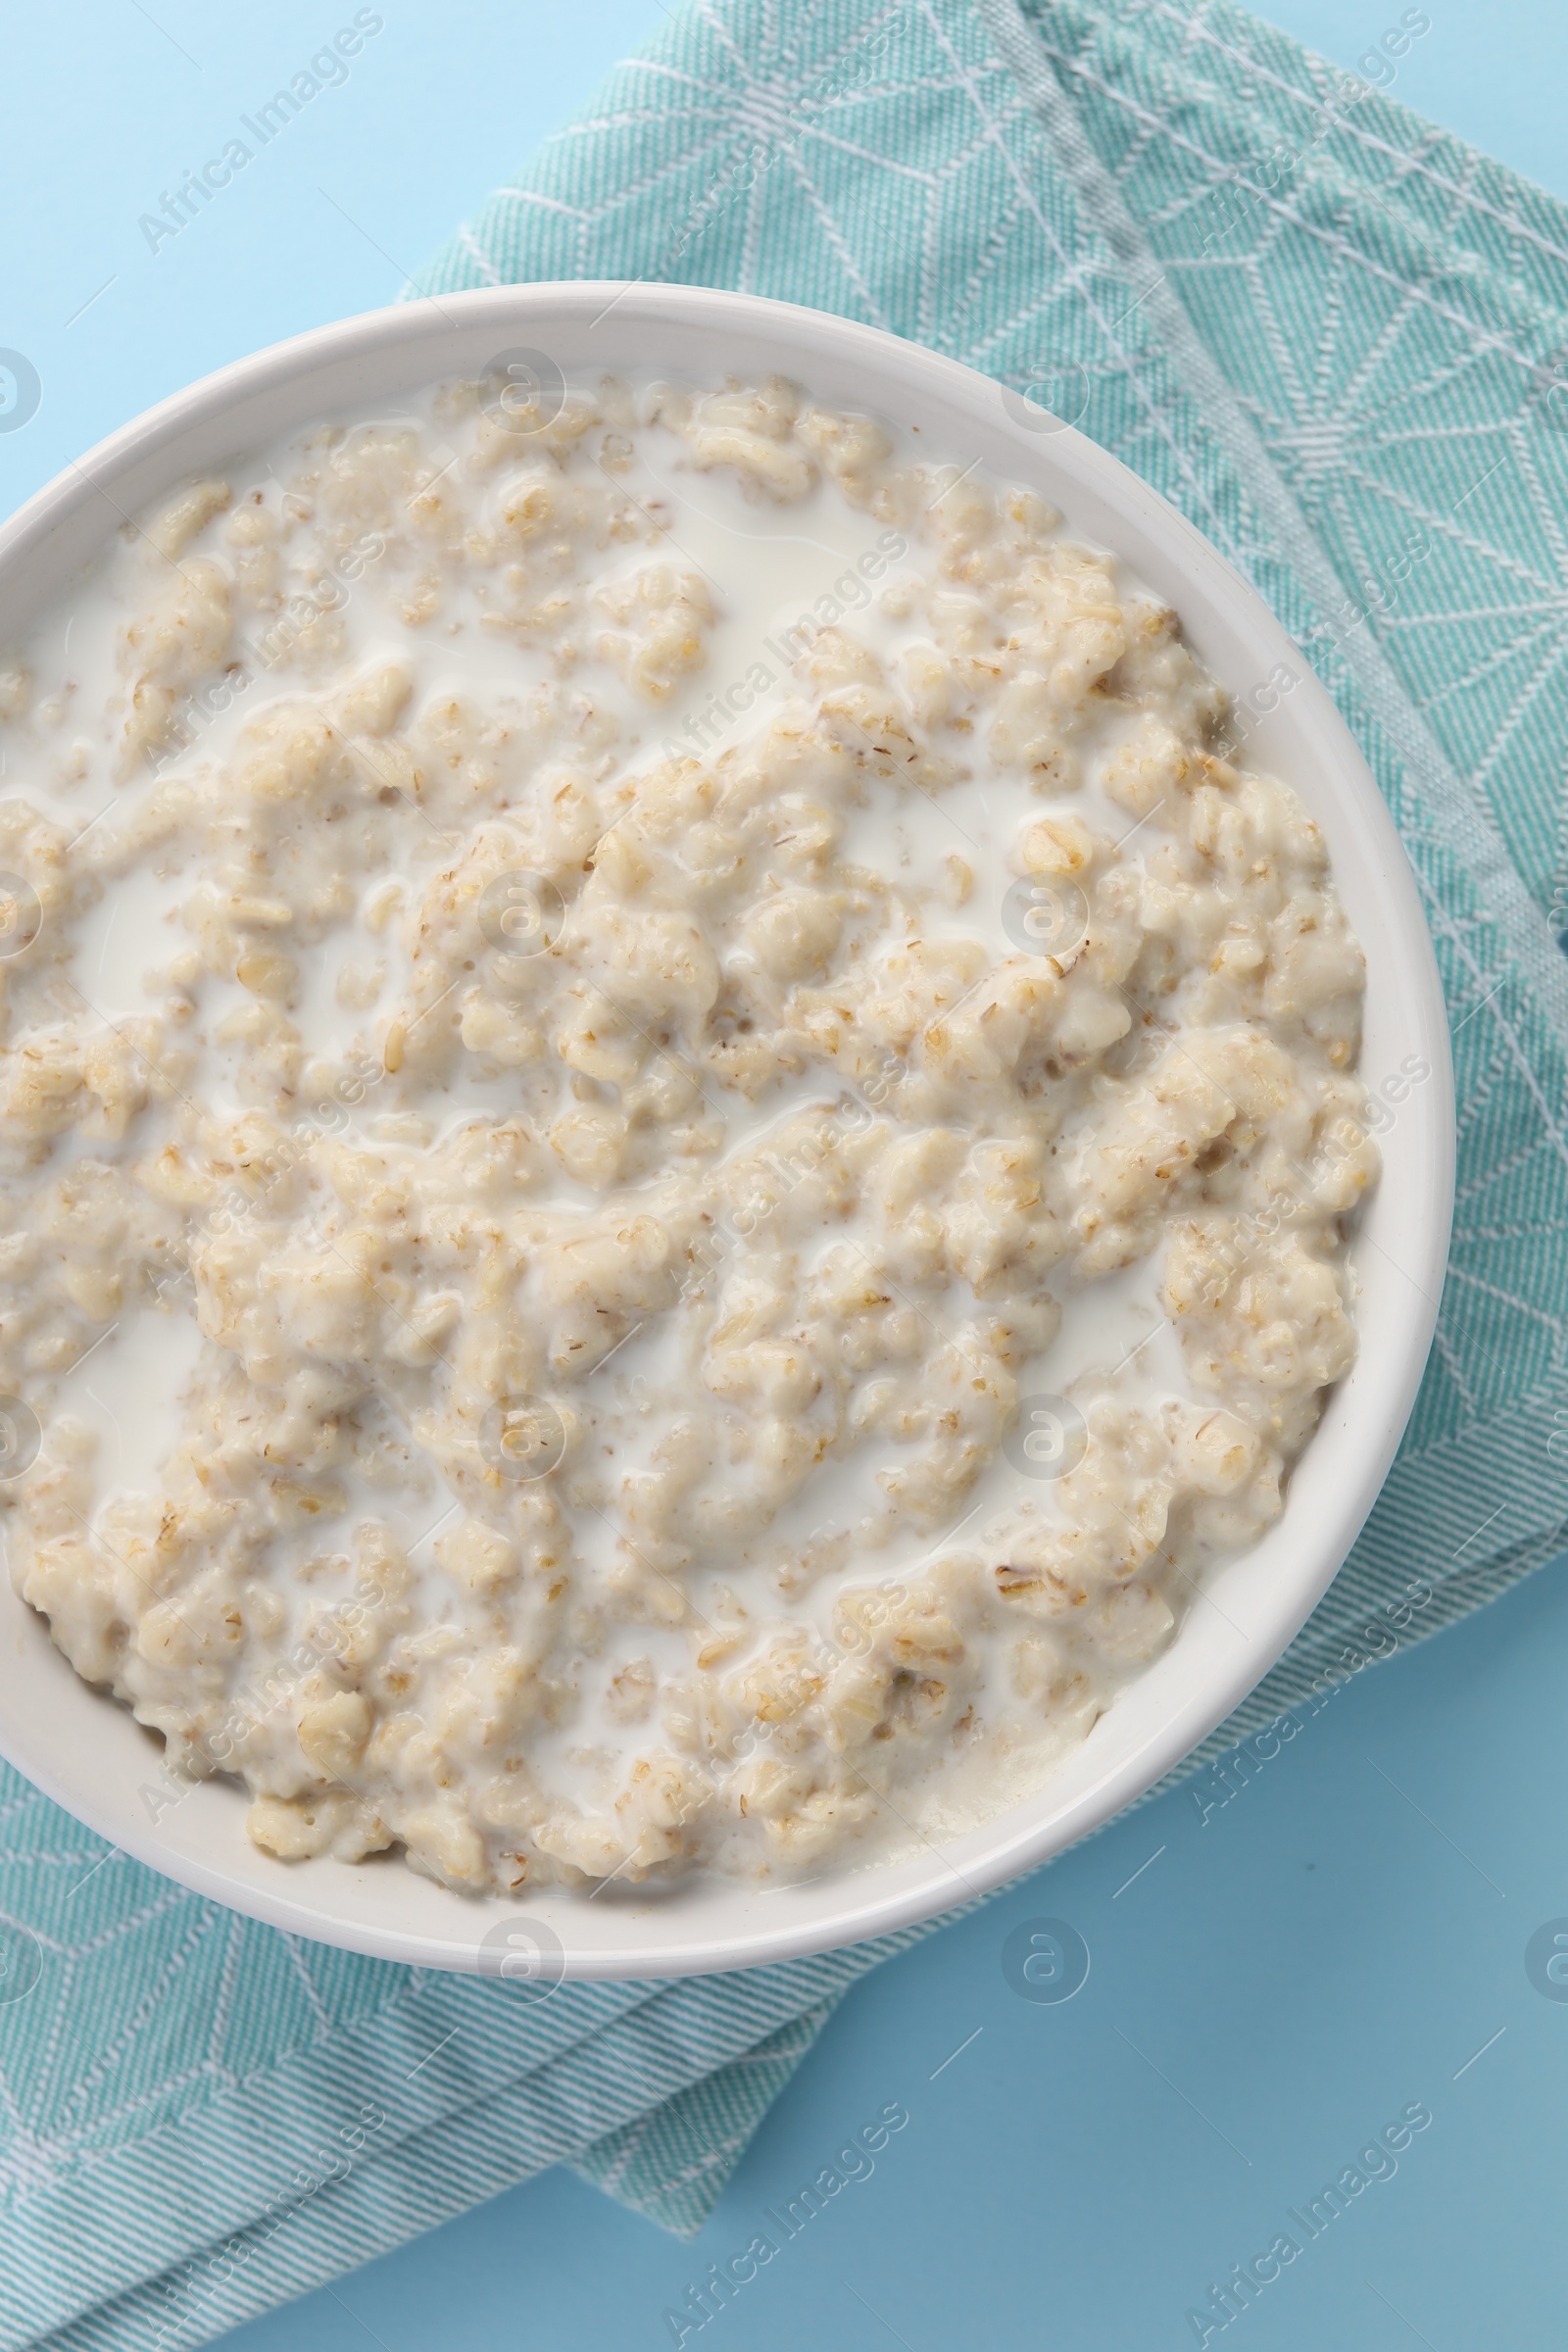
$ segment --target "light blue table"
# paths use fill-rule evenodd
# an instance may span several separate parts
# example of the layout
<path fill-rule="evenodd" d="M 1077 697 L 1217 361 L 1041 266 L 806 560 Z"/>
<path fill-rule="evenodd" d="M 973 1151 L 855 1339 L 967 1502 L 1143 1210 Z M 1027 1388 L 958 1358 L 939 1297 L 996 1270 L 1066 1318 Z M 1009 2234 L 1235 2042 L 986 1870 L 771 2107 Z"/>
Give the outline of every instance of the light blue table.
<path fill-rule="evenodd" d="M 989 1912 L 885 1969 L 851 1997 L 760 2136 L 700 2242 L 685 2248 L 562 2175 L 514 2193 L 230 2339 L 237 2352 L 447 2352 L 655 2347 L 675 2340 L 662 2318 L 891 2102 L 910 2120 L 701 2333 L 723 2352 L 1034 2345 L 1083 2352 L 1195 2343 L 1185 2313 L 1286 2231 L 1302 2249 L 1223 2332 L 1256 2352 L 1561 2351 L 1567 2307 L 1568 1999 L 1544 1997 L 1525 1970 L 1534 1931 L 1568 1914 L 1568 1562 L 1418 1651 L 1355 1682 L 1226 1804 L 1207 1783 L 1131 1817 Z M 469 207 L 659 19 L 659 0 L 448 0 L 420 11 L 390 5 L 344 84 L 328 91 L 178 238 L 150 251 L 137 218 L 350 17 L 284 0 L 243 17 L 203 1 L 91 0 L 84 8 L 11 14 L 0 166 L 6 256 L 0 344 L 25 351 L 43 382 L 38 414 L 0 440 L 0 511 L 140 407 L 235 355 L 331 317 L 383 303 Z M 1396 94 L 1568 196 L 1559 126 L 1568 74 L 1568 19 L 1525 0 L 1428 0 L 1434 28 L 1401 65 Z M 1091 1948 L 1090 1978 L 1068 2003 L 1020 1998 L 1002 1972 L 1004 1938 L 1045 1914 L 1070 1922 Z M 1275 0 L 1274 20 L 1349 67 L 1398 12 L 1392 0 Z M 1318 2229 L 1295 2219 L 1408 2108 L 1432 2118 Z"/>

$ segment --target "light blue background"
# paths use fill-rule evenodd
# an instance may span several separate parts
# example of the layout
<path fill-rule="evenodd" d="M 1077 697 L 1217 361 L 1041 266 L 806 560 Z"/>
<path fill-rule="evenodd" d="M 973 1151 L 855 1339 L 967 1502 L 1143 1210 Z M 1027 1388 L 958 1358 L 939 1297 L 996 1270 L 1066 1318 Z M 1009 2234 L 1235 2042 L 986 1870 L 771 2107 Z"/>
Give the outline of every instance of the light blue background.
<path fill-rule="evenodd" d="M 701 2240 L 686 2248 L 562 2174 L 514 2192 L 228 2339 L 235 2352 L 427 2352 L 656 2346 L 672 2340 L 660 2316 L 890 2100 L 907 2106 L 909 2126 L 702 2334 L 715 2352 L 853 2352 L 998 2344 L 1150 2351 L 1196 2341 L 1183 2313 L 1238 2261 L 1250 2258 L 1408 2102 L 1425 2101 L 1435 2121 L 1228 2332 L 1255 2352 L 1561 2350 L 1568 2294 L 1568 2009 L 1531 1988 L 1522 1959 L 1533 1929 L 1568 1911 L 1568 1562 L 1419 1650 L 1356 1680 L 1229 1804 L 1202 1817 L 1190 1789 L 1137 1813 L 1000 1904 L 880 1972 L 851 1996 L 764 2127 Z M 10 12 L 0 162 L 5 256 L 0 343 L 28 355 L 44 382 L 37 416 L 0 440 L 0 512 L 146 404 L 239 354 L 330 318 L 385 303 L 464 215 L 661 17 L 660 0 L 445 0 L 421 10 L 391 4 L 344 86 L 326 91 L 175 239 L 151 253 L 136 220 L 355 13 L 288 0 L 241 15 L 211 0 L 97 0 L 83 8 Z M 1427 0 L 1434 27 L 1400 65 L 1396 95 L 1567 196 L 1568 15 L 1521 0 Z M 1028 2003 L 1004 1982 L 999 1953 L 1010 1929 L 1047 1913 L 1072 1922 L 1093 1951 L 1088 1984 L 1064 2006 Z M 1399 12 L 1395 0 L 1275 0 L 1273 19 L 1348 68 Z"/>

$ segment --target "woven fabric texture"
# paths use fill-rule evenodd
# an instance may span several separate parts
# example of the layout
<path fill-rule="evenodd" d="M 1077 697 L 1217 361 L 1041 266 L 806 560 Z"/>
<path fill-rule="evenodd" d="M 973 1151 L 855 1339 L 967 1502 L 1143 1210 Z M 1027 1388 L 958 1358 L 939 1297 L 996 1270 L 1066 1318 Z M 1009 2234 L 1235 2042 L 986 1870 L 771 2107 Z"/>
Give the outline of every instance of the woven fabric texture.
<path fill-rule="evenodd" d="M 1186 1772 L 1393 1649 L 1457 1618 L 1563 1546 L 1568 1264 L 1564 780 L 1568 703 L 1561 616 L 1568 533 L 1568 210 L 1221 0 L 1177 9 L 1143 0 L 702 0 L 675 19 L 459 233 L 409 293 L 581 274 L 727 285 L 837 311 L 921 341 L 1051 400 L 1171 499 L 1263 593 L 1335 694 L 1398 822 L 1423 893 L 1449 1001 L 1459 1096 L 1459 1211 L 1436 1348 L 1399 1462 L 1351 1560 L 1286 1658 Z M 11 1774 L 0 1776 L 0 1957 L 31 1989 L 0 2006 L 0 2346 L 187 2348 L 560 2160 L 673 2230 L 698 2229 L 756 2128 L 850 1984 L 920 1932 L 810 1962 L 673 1985 L 570 1986 L 530 2007 L 504 1985 L 432 1977 L 309 1945 L 241 1920 L 113 1854 Z M 1426 19 L 1390 6 L 1393 75 Z"/>

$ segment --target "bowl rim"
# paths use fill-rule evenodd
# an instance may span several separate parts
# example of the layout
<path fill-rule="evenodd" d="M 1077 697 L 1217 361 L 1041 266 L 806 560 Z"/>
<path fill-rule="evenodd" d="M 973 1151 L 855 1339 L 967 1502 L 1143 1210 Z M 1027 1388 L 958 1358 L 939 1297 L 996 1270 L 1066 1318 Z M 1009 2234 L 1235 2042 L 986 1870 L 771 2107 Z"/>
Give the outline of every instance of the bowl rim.
<path fill-rule="evenodd" d="M 665 1938 L 657 1924 L 677 1914 L 668 1902 L 648 1907 L 655 1931 L 643 1945 L 564 1949 L 557 1968 L 564 1979 L 672 1977 L 742 1968 L 841 1948 L 927 1921 L 1042 1864 L 1150 1791 L 1233 1711 L 1276 1662 L 1341 1568 L 1383 1485 L 1413 1406 L 1433 1338 L 1447 1252 L 1454 1185 L 1453 1091 L 1445 998 L 1415 878 L 1396 828 L 1348 725 L 1303 655 L 1249 582 L 1172 504 L 1107 451 L 1065 424 L 1048 435 L 1051 466 L 1163 548 L 1212 613 L 1223 613 L 1276 661 L 1300 664 L 1281 730 L 1305 734 L 1348 783 L 1408 995 L 1405 1009 L 1432 1066 L 1409 1120 L 1418 1169 L 1399 1231 L 1416 1268 L 1399 1267 L 1412 1291 L 1396 1366 L 1354 1434 L 1354 1471 L 1307 1546 L 1316 1565 L 1292 1579 L 1265 1613 L 1260 1665 L 1255 1642 L 1168 1710 L 1161 1729 L 1046 1818 L 1008 1829 L 1049 1798 L 1050 1786 L 949 1842 L 945 1881 L 881 1862 L 841 1868 L 832 1875 L 838 1901 L 798 1917 L 786 1887 L 773 1891 L 777 1924 Z M 62 529 L 82 540 L 86 515 L 112 483 L 169 461 L 164 489 L 192 469 L 176 462 L 181 446 L 248 401 L 264 401 L 335 366 L 363 371 L 368 400 L 409 386 L 448 379 L 472 363 L 440 355 L 455 338 L 514 327 L 545 336 L 553 319 L 577 332 L 616 311 L 623 342 L 641 327 L 730 330 L 781 346 L 780 371 L 808 373 L 813 361 L 879 382 L 895 373 L 914 399 L 954 408 L 1000 400 L 996 380 L 902 337 L 831 314 L 714 288 L 567 279 L 478 289 L 391 306 L 319 326 L 227 365 L 133 417 L 28 499 L 0 528 L 0 590 Z M 346 1884 L 335 1908 L 322 1908 L 318 1864 L 279 1865 L 245 1845 L 242 1870 L 184 1849 L 35 1753 L 0 1711 L 0 1752 L 46 1795 L 124 1852 L 195 1891 L 285 1931 L 379 1958 L 450 1970 L 486 1971 L 479 1921 L 518 1917 L 518 1904 L 466 1897 L 476 1926 L 466 1944 L 362 1913 Z M 567 1916 L 556 1888 L 523 1898 L 532 1921 Z M 130 1713 L 60 1661 L 86 1704 Z M 1043 445 L 1023 427 L 1013 435 L 1020 474 Z M 55 1657 L 45 1620 L 16 1599 Z M 230 446 L 239 453 L 267 436 L 248 430 Z M 342 410 L 334 397 L 296 418 Z M 427 343 L 429 365 L 409 370 Z M 127 491 L 137 507 L 156 492 Z"/>

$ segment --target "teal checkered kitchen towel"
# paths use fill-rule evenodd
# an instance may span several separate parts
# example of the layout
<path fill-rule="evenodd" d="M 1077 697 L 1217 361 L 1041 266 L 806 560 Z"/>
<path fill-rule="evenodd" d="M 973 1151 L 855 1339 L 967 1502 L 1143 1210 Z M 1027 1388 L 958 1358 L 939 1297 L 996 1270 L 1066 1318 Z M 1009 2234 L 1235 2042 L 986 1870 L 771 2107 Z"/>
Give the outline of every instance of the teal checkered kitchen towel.
<path fill-rule="evenodd" d="M 412 292 L 564 274 L 721 283 L 847 313 L 1083 407 L 1083 427 L 1169 496 L 1257 584 L 1335 692 L 1401 826 L 1423 892 L 1451 1005 L 1460 1100 L 1458 1225 L 1438 1341 L 1411 1432 L 1356 1555 L 1292 1651 L 1210 1748 L 1244 1736 L 1313 1686 L 1474 1608 L 1564 1544 L 1565 1316 L 1568 1211 L 1563 757 L 1568 735 L 1561 569 L 1568 550 L 1568 210 L 1403 111 L 1386 93 L 1429 19 L 1396 0 L 1355 79 L 1218 0 L 702 0 L 659 35 L 456 239 Z M 0 2006 L 0 2345 L 189 2346 L 562 2158 L 672 2230 L 693 2230 L 843 1988 L 899 1942 L 722 1980 L 564 1989 L 531 2009 L 502 1984 L 425 1976 L 285 1939 L 113 1857 L 11 1776 L 1 1789 L 0 1917 L 34 1935 L 42 1972 L 26 1997 Z"/>

